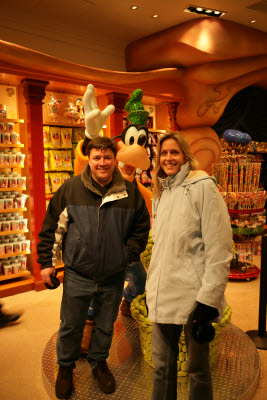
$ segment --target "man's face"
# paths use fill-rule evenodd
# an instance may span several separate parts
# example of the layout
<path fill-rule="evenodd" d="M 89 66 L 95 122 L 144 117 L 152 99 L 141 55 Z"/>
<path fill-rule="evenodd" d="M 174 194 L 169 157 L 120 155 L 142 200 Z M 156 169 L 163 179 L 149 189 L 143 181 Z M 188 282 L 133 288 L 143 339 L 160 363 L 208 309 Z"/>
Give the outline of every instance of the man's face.
<path fill-rule="evenodd" d="M 111 182 L 113 173 L 115 168 L 116 162 L 114 154 L 111 149 L 102 150 L 93 148 L 90 152 L 88 157 L 89 163 L 91 170 L 93 179 L 101 185 L 104 186 Z"/>

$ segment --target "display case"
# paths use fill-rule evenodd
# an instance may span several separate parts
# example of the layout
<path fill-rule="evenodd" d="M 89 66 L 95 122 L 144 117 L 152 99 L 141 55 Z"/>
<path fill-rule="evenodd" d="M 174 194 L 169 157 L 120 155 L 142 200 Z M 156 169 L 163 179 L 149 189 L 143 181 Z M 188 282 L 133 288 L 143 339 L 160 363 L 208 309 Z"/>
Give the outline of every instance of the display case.
<path fill-rule="evenodd" d="M 20 151 L 25 147 L 20 141 L 20 136 L 16 127 L 19 124 L 23 124 L 25 120 L 15 119 L 0 118 L 0 133 L 1 137 L 0 150 L 0 283 L 31 275 L 30 271 L 27 269 L 28 261 L 26 256 L 30 253 L 30 240 L 26 238 L 25 234 L 28 233 L 28 219 L 24 217 L 24 213 L 27 209 L 27 195 L 24 193 L 26 189 L 26 177 L 21 175 L 21 171 L 24 167 L 25 154 Z"/>

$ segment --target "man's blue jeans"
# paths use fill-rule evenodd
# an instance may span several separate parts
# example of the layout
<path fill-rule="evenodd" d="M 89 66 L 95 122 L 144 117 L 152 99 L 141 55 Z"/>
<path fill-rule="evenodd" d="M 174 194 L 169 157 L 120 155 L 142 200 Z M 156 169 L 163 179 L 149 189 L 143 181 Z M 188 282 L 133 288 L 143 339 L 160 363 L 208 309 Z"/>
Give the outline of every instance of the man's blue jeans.
<path fill-rule="evenodd" d="M 74 365 L 76 360 L 80 357 L 81 345 L 85 323 L 87 318 L 89 305 L 93 298 L 94 304 L 94 321 L 88 354 L 88 362 L 92 368 L 96 365 L 98 361 L 104 361 L 108 358 L 113 334 L 114 324 L 118 314 L 119 307 L 121 302 L 125 276 L 124 271 L 109 278 L 104 282 L 98 283 L 92 280 L 79 276 L 73 271 L 65 267 L 63 286 L 63 293 L 60 316 L 61 320 L 58 337 L 57 346 L 58 364 L 62 366 L 70 366 Z"/>
<path fill-rule="evenodd" d="M 177 359 L 179 351 L 178 343 L 180 335 L 182 331 L 182 325 L 166 324 L 161 324 L 153 323 L 152 332 L 152 359 L 155 366 L 153 373 L 153 391 L 151 400 L 177 400 Z M 190 333 L 190 325 L 192 321 L 192 313 L 185 327 L 185 335 L 188 358 L 188 368 L 187 372 L 190 377 L 190 385 L 189 400 L 212 400 L 213 396 L 212 391 L 212 385 L 209 361 L 209 343 L 200 344 L 196 343 Z"/>
<path fill-rule="evenodd" d="M 126 270 L 126 274 L 125 279 L 128 283 L 123 292 L 123 296 L 125 300 L 131 303 L 133 299 L 139 295 L 144 293 L 147 274 L 146 270 L 141 262 L 137 262 L 129 265 Z M 94 315 L 94 310 L 93 299 L 88 310 L 88 315 L 89 319 L 93 319 Z"/>

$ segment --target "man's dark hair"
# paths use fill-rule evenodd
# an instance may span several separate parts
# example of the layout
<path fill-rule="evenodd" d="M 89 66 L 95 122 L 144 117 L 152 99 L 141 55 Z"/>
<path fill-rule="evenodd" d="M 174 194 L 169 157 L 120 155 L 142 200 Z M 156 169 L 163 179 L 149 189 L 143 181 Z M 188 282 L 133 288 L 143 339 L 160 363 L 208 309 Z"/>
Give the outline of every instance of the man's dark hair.
<path fill-rule="evenodd" d="M 102 150 L 111 149 L 114 154 L 114 155 L 116 159 L 117 151 L 117 146 L 116 142 L 109 138 L 104 136 L 103 137 L 99 136 L 96 137 L 89 141 L 86 148 L 86 154 L 89 156 L 92 149 L 98 149 Z"/>

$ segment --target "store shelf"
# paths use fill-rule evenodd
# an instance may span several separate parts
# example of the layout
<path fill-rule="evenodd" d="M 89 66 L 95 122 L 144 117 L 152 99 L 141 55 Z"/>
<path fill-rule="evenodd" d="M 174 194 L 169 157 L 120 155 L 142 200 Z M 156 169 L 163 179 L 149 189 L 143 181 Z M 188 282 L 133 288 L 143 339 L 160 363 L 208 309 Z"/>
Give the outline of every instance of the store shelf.
<path fill-rule="evenodd" d="M 228 209 L 229 214 L 255 214 L 260 213 L 264 211 L 264 208 L 260 208 L 262 209 L 255 209 L 239 210 L 234 210 Z"/>
<path fill-rule="evenodd" d="M 0 260 L 6 258 L 13 257 L 21 255 L 26 255 L 30 254 L 30 251 L 21 251 L 23 252 L 19 252 L 4 254 L 0 255 Z"/>
<path fill-rule="evenodd" d="M 256 234 L 262 234 L 263 232 L 263 226 L 258 226 L 260 227 L 252 228 L 244 228 L 232 227 L 232 230 L 233 234 L 241 234 L 245 235 Z"/>
<path fill-rule="evenodd" d="M 14 234 L 25 233 L 29 232 L 27 228 L 26 230 L 20 230 L 6 231 L 2 231 L 0 232 L 0 236 L 10 235 Z"/>
<path fill-rule="evenodd" d="M 26 206 L 25 208 L 16 208 L 4 209 L 0 210 L 0 214 L 11 213 L 26 211 L 27 210 Z"/>
<path fill-rule="evenodd" d="M 0 147 L 1 148 L 24 148 L 24 144 L 19 143 L 17 144 L 2 144 L 1 142 Z"/>
<path fill-rule="evenodd" d="M 30 275 L 30 271 L 26 270 L 24 271 L 23 271 L 19 273 L 8 275 L 0 275 L 0 281 L 4 281 L 17 278 L 21 277 L 25 277 Z"/>
<path fill-rule="evenodd" d="M 59 127 L 63 127 L 80 128 L 85 128 L 85 123 L 80 124 L 68 123 L 63 123 L 47 122 L 43 122 L 44 127 L 45 126 Z"/>
<path fill-rule="evenodd" d="M 22 191 L 26 190 L 26 187 L 16 187 L 12 188 L 0 188 L 0 192 L 4 192 L 17 191 Z"/>
<path fill-rule="evenodd" d="M 0 165 L 0 169 L 13 168 L 21 169 L 24 168 L 24 165 L 18 164 L 15 164 L 11 165 Z"/>
<path fill-rule="evenodd" d="M 0 118 L 0 122 L 8 123 L 12 122 L 17 123 L 24 123 L 24 119 L 14 119 L 4 118 Z"/>

